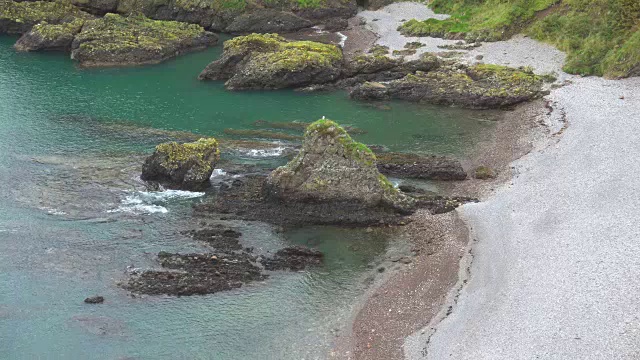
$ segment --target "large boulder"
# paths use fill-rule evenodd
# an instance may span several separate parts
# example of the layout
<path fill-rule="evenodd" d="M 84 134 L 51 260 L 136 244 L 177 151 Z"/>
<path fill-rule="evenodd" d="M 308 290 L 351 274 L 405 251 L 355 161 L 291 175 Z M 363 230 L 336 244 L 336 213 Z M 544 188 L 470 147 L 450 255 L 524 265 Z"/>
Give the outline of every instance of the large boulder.
<path fill-rule="evenodd" d="M 46 22 L 50 24 L 60 24 L 74 21 L 79 18 L 84 19 L 93 18 L 90 14 L 84 12 L 67 2 L 61 1 L 33 1 L 17 2 L 5 0 L 0 0 L 0 34 L 22 34 L 27 32 L 35 25 L 42 22 Z"/>
<path fill-rule="evenodd" d="M 45 50 L 70 51 L 72 43 L 76 34 L 80 32 L 85 20 L 79 18 L 73 21 L 61 24 L 50 24 L 43 22 L 34 26 L 31 30 L 20 37 L 14 46 L 17 51 L 40 51 Z"/>
<path fill-rule="evenodd" d="M 334 81 L 340 77 L 343 57 L 341 49 L 333 45 L 309 41 L 289 41 L 276 34 L 251 34 L 229 40 L 224 43 L 224 51 L 222 57 L 208 65 L 198 77 L 202 80 L 226 80 L 225 87 L 232 90 L 248 89 L 274 89 L 300 87 L 312 84 L 321 84 Z"/>
<path fill-rule="evenodd" d="M 151 156 L 146 159 L 143 165 L 141 179 L 147 181 L 157 181 L 169 187 L 190 190 L 197 190 L 205 188 L 209 185 L 209 179 L 219 158 L 220 151 L 216 139 L 212 138 L 202 138 L 195 142 L 180 144 L 173 142 L 164 143 L 156 146 L 155 151 Z"/>
<path fill-rule="evenodd" d="M 542 95 L 543 79 L 526 69 L 516 69 L 502 66 L 481 64 L 472 66 L 468 66 L 460 64 L 454 64 L 447 66 L 442 66 L 428 72 L 417 71 L 402 78 L 384 83 L 364 83 L 351 90 L 350 95 L 353 99 L 364 100 L 381 100 L 398 99 L 444 105 L 454 105 L 463 107 L 480 109 L 505 107 L 533 99 Z"/>
<path fill-rule="evenodd" d="M 284 12 L 271 9 L 259 9 L 252 12 L 243 14 L 237 17 L 226 27 L 225 31 L 232 33 L 283 33 L 295 31 L 313 26 L 311 21 L 302 18 L 290 12 Z"/>
<path fill-rule="evenodd" d="M 345 203 L 356 203 L 368 208 L 383 207 L 392 208 L 401 212 L 411 212 L 413 201 L 401 193 L 376 168 L 376 156 L 368 147 L 353 140 L 342 127 L 330 120 L 323 119 L 312 123 L 306 130 L 302 148 L 297 156 L 287 164 L 273 171 L 267 178 L 265 188 L 269 197 L 288 202 Z"/>
<path fill-rule="evenodd" d="M 73 40 L 71 57 L 85 67 L 118 66 L 127 66 L 158 63 L 183 53 L 204 49 L 217 43 L 218 38 L 215 34 L 206 31 L 199 25 L 170 21 L 151 20 L 142 16 L 131 16 L 125 17 L 114 14 L 107 14 L 102 18 L 85 22 L 81 32 Z"/>

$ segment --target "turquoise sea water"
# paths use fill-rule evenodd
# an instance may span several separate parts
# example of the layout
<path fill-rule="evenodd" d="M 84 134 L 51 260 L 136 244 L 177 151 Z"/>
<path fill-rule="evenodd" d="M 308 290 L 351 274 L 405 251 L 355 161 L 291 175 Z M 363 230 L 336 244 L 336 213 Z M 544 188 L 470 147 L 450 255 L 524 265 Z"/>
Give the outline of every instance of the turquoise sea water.
<path fill-rule="evenodd" d="M 461 155 L 492 127 L 486 113 L 391 102 L 389 111 L 350 101 L 343 92 L 308 94 L 286 91 L 237 93 L 224 91 L 222 83 L 203 83 L 195 79 L 203 67 L 220 54 L 221 46 L 155 66 L 123 69 L 79 70 L 64 54 L 17 54 L 11 47 L 16 38 L 0 37 L 0 359 L 304 359 L 324 358 L 355 298 L 363 292 L 370 265 L 380 259 L 390 246 L 402 246 L 392 234 L 330 228 L 310 228 L 280 233 L 262 223 L 231 222 L 243 232 L 242 242 L 263 252 L 298 243 L 319 247 L 326 255 L 325 266 L 300 273 L 274 273 L 267 281 L 225 293 L 192 297 L 133 297 L 115 284 L 125 279 L 127 266 L 143 268 L 153 267 L 157 251 L 202 251 L 206 250 L 179 232 L 199 226 L 190 216 L 192 203 L 205 197 L 188 198 L 179 194 L 146 192 L 137 178 L 141 159 L 159 139 L 149 130 L 179 130 L 217 136 L 226 128 L 253 128 L 254 121 L 312 121 L 323 116 L 369 131 L 356 139 L 398 150 Z M 85 305 L 81 300 L 92 294 L 105 295 L 106 303 L 95 306 Z"/>

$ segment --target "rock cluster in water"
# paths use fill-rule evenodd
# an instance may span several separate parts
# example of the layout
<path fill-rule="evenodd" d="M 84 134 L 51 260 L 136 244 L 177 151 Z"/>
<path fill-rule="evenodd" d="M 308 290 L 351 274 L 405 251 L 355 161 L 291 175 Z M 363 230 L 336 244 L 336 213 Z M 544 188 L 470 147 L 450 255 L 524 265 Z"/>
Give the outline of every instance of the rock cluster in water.
<path fill-rule="evenodd" d="M 337 46 L 310 41 L 289 41 L 276 34 L 252 34 L 228 40 L 224 44 L 224 51 L 222 57 L 208 65 L 198 77 L 203 80 L 226 80 L 225 86 L 229 89 L 275 89 L 323 83 L 337 80 L 341 73 L 342 52 Z"/>
<path fill-rule="evenodd" d="M 308 91 L 340 88 L 349 90 L 350 97 L 357 100 L 374 101 L 397 99 L 428 103 L 450 105 L 472 108 L 496 108 L 508 106 L 542 96 L 543 79 L 526 69 L 516 69 L 500 66 L 479 64 L 471 66 L 451 60 L 441 59 L 427 53 L 422 55 L 416 60 L 407 61 L 389 57 L 377 48 L 371 53 L 344 58 L 340 49 L 334 46 L 310 41 L 289 41 L 275 34 L 252 34 L 227 41 L 221 58 L 208 65 L 198 77 L 202 80 L 225 80 L 225 86 L 230 90 L 258 89 L 301 88 Z"/>
<path fill-rule="evenodd" d="M 139 271 L 132 274 L 122 287 L 135 293 L 153 295 L 169 295 L 182 296 L 210 294 L 235 289 L 249 283 L 265 280 L 268 276 L 263 270 L 290 270 L 297 271 L 302 270 L 309 266 L 317 266 L 322 264 L 322 253 L 316 250 L 300 246 L 296 246 L 279 250 L 272 257 L 253 255 L 251 248 L 243 249 L 239 241 L 241 232 L 218 225 L 211 227 L 188 232 L 195 240 L 202 241 L 216 252 L 182 254 L 163 252 L 158 253 L 157 259 L 162 269 Z"/>
<path fill-rule="evenodd" d="M 266 190 L 269 196 L 285 201 L 304 202 L 355 202 L 364 207 L 389 207 L 404 212 L 410 212 L 412 207 L 411 200 L 399 192 L 377 169 L 375 154 L 366 146 L 353 140 L 342 127 L 330 120 L 323 119 L 313 123 L 306 129 L 302 148 L 297 156 L 285 166 L 280 167 L 271 173 L 266 181 Z"/>
<path fill-rule="evenodd" d="M 156 146 L 154 153 L 146 159 L 143 165 L 141 179 L 147 181 L 156 181 L 168 187 L 189 190 L 197 190 L 209 186 L 209 179 L 219 158 L 220 151 L 216 139 L 212 138 L 203 138 L 194 142 L 181 144 L 174 142 L 164 143 Z"/>

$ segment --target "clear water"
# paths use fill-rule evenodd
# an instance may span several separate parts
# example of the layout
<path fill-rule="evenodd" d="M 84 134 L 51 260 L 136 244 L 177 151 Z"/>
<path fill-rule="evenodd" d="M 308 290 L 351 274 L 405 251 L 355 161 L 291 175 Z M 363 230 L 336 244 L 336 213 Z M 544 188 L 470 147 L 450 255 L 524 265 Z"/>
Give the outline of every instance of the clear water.
<path fill-rule="evenodd" d="M 11 47 L 16 38 L 0 37 L 0 359 L 299 359 L 324 358 L 354 299 L 363 291 L 370 264 L 378 260 L 390 246 L 397 246 L 392 234 L 330 228 L 311 228 L 279 233 L 265 224 L 236 222 L 245 243 L 265 253 L 296 242 L 318 247 L 327 255 L 324 267 L 297 273 L 275 273 L 266 281 L 226 293 L 192 297 L 133 297 L 115 285 L 126 278 L 126 266 L 152 268 L 157 251 L 203 251 L 199 245 L 179 233 L 199 226 L 190 216 L 191 203 L 205 199 L 145 193 L 138 178 L 141 159 L 162 136 L 153 136 L 157 130 L 182 130 L 217 136 L 225 128 L 252 128 L 253 121 L 311 121 L 324 116 L 368 130 L 358 140 L 399 150 L 460 155 L 491 128 L 490 114 L 393 102 L 386 111 L 349 101 L 344 93 L 303 94 L 291 91 L 234 93 L 225 91 L 221 83 L 200 83 L 195 77 L 207 63 L 219 56 L 220 47 L 155 66 L 128 69 L 78 70 L 65 54 L 17 54 Z M 85 305 L 81 300 L 92 294 L 105 295 L 106 303 L 95 306 Z"/>

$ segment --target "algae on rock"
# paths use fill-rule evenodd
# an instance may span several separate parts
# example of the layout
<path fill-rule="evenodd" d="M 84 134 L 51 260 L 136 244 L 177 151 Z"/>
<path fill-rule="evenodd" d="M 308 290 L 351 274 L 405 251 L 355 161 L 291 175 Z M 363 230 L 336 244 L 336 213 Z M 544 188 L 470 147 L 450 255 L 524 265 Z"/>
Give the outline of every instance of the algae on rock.
<path fill-rule="evenodd" d="M 157 63 L 182 53 L 203 49 L 217 43 L 218 37 L 214 34 L 206 31 L 201 26 L 173 21 L 150 20 L 142 16 L 133 16 L 125 17 L 114 14 L 106 14 L 103 18 L 87 21 L 73 42 L 71 58 L 79 61 L 81 66 L 124 66 Z"/>
<path fill-rule="evenodd" d="M 342 127 L 330 120 L 323 119 L 310 124 L 305 133 L 303 145 L 298 155 L 286 165 L 275 170 L 267 177 L 266 188 L 269 196 L 276 199 L 303 202 L 307 201 L 339 203 L 344 202 L 356 202 L 365 207 L 389 207 L 401 212 L 410 212 L 413 207 L 413 201 L 398 191 L 376 168 L 376 156 L 368 147 L 352 139 Z"/>
<path fill-rule="evenodd" d="M 230 89 L 274 89 L 304 86 L 310 84 L 319 84 L 337 80 L 341 73 L 342 52 L 337 46 L 310 41 L 289 41 L 277 34 L 251 34 L 226 41 L 222 58 L 213 62 L 206 67 L 198 77 L 202 80 L 227 80 L 225 86 Z"/>
<path fill-rule="evenodd" d="M 60 24 L 74 21 L 76 19 L 91 19 L 91 15 L 82 11 L 68 2 L 60 0 L 54 1 L 31 1 L 17 2 L 6 0 L 0 0 L 0 34 L 22 34 L 27 32 L 35 25 L 42 22 L 46 22 L 50 24 Z"/>
<path fill-rule="evenodd" d="M 36 25 L 19 39 L 14 46 L 19 51 L 30 51 L 49 50 L 70 51 L 75 35 L 79 33 L 85 21 L 84 19 L 78 18 L 71 22 L 59 24 L 50 24 L 43 22 Z"/>
<path fill-rule="evenodd" d="M 190 143 L 179 144 L 175 142 L 164 143 L 157 146 L 153 154 L 144 161 L 141 178 L 147 181 L 157 181 L 170 187 L 192 190 L 196 190 L 206 187 L 209 183 L 209 179 L 219 158 L 220 154 L 219 146 L 217 140 L 213 138 L 202 138 L 197 141 Z"/>

